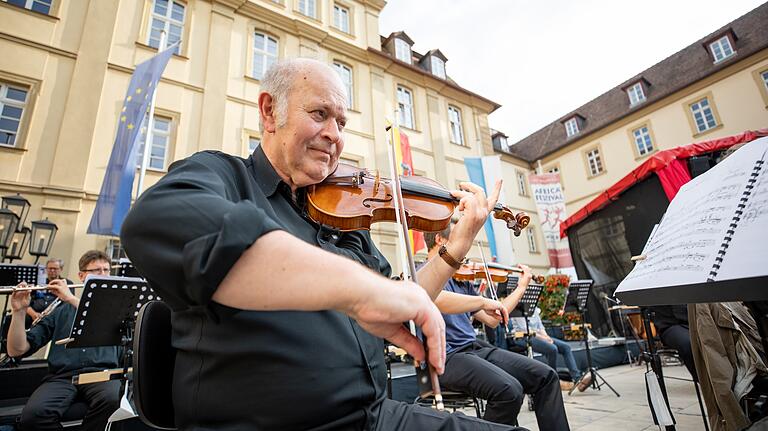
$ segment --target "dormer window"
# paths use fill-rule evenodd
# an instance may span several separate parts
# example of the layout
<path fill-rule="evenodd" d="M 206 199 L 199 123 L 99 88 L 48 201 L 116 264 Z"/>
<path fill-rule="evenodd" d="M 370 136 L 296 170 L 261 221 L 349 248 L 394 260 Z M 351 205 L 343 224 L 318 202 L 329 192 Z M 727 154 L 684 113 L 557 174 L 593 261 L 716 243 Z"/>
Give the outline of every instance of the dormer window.
<path fill-rule="evenodd" d="M 574 116 L 569 119 L 564 123 L 566 131 L 567 137 L 571 137 L 576 135 L 580 132 L 579 121 L 578 117 Z"/>
<path fill-rule="evenodd" d="M 445 67 L 445 62 L 440 58 L 433 55 L 431 57 L 431 70 L 432 74 L 439 77 L 444 79 L 446 78 Z"/>
<path fill-rule="evenodd" d="M 411 64 L 412 62 L 412 55 L 410 45 L 405 41 L 399 38 L 395 38 L 395 55 L 397 59 L 406 63 Z"/>
<path fill-rule="evenodd" d="M 509 151 L 509 146 L 508 141 L 506 136 L 500 135 L 499 138 L 499 142 L 500 148 L 502 148 L 504 150 Z"/>
<path fill-rule="evenodd" d="M 626 90 L 629 98 L 630 106 L 634 106 L 643 102 L 646 100 L 646 96 L 645 96 L 642 82 L 637 82 Z"/>
<path fill-rule="evenodd" d="M 715 64 L 725 60 L 735 54 L 735 52 L 733 48 L 732 41 L 729 35 L 724 35 L 718 39 L 713 42 L 709 44 L 709 49 L 712 56 Z"/>

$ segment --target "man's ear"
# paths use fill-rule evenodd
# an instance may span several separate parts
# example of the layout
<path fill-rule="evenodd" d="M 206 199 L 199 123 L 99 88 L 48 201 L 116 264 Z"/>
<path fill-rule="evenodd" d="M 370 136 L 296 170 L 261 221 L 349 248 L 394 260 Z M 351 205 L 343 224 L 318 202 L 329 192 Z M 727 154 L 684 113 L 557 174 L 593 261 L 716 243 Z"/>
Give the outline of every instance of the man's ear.
<path fill-rule="evenodd" d="M 273 96 L 265 92 L 259 93 L 258 103 L 259 111 L 262 121 L 264 130 L 261 132 L 271 133 L 275 133 L 277 121 L 275 117 L 275 108 Z"/>

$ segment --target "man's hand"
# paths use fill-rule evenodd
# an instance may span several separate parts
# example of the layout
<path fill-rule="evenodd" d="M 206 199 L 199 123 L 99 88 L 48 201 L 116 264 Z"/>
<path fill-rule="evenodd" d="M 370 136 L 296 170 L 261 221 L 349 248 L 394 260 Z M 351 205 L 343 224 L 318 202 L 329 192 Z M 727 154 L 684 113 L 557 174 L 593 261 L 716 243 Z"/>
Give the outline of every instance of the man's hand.
<path fill-rule="evenodd" d="M 30 299 L 31 297 L 29 289 L 24 291 L 18 291 L 11 294 L 11 307 L 13 312 L 26 312 L 26 311 L 30 304 Z M 16 286 L 18 288 L 23 288 L 27 287 L 27 283 L 23 282 Z"/>
<path fill-rule="evenodd" d="M 462 212 L 462 216 L 452 230 L 448 250 L 450 254 L 456 258 L 463 258 L 469 250 L 475 237 L 484 224 L 489 214 L 496 205 L 501 189 L 502 181 L 498 180 L 490 196 L 486 197 L 482 188 L 470 182 L 463 182 L 458 186 L 462 189 L 450 193 L 455 197 L 460 199 L 459 204 L 457 209 Z"/>
<path fill-rule="evenodd" d="M 427 294 L 424 289 L 412 282 L 399 282 L 391 281 L 387 289 L 379 287 L 353 307 L 347 314 L 354 318 L 365 330 L 376 336 L 384 338 L 404 349 L 417 360 L 421 361 L 425 360 L 425 353 L 421 341 L 410 333 L 402 323 L 412 319 L 416 325 L 420 327 L 427 341 L 429 358 L 429 362 L 439 374 L 443 373 L 446 353 L 445 324 L 439 311 Z"/>
<path fill-rule="evenodd" d="M 26 314 L 31 317 L 33 321 L 37 320 L 39 318 L 40 314 L 31 307 L 28 307 L 26 310 Z"/>
<path fill-rule="evenodd" d="M 78 303 L 78 299 L 71 292 L 65 280 L 61 279 L 51 280 L 48 284 L 49 290 L 63 302 L 66 302 L 73 305 L 77 307 Z"/>
<path fill-rule="evenodd" d="M 487 298 L 482 298 L 484 299 L 482 311 L 484 312 L 489 316 L 497 320 L 501 323 L 506 325 L 509 320 L 509 314 L 507 309 L 501 302 Z"/>
<path fill-rule="evenodd" d="M 524 283 L 526 287 L 532 278 L 531 268 L 523 264 L 519 264 L 518 267 L 523 271 L 518 282 L 519 284 L 523 284 Z"/>

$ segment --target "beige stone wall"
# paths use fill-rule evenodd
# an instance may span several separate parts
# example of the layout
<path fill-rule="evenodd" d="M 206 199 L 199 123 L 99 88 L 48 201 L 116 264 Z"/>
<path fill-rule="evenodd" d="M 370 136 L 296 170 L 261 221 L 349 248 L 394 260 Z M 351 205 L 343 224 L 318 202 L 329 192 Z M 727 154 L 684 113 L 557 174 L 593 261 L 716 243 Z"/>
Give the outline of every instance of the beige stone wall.
<path fill-rule="evenodd" d="M 173 119 L 166 166 L 197 151 L 211 148 L 246 157 L 248 136 L 260 137 L 256 101 L 261 83 L 250 76 L 254 30 L 262 31 L 279 40 L 279 57 L 309 56 L 331 64 L 336 60 L 353 68 L 354 96 L 345 138 L 346 144 L 343 156 L 367 167 L 387 172 L 385 126 L 394 119 L 396 84 L 406 85 L 414 92 L 416 130 L 405 130 L 411 141 L 417 173 L 436 178 L 450 187 L 467 177 L 462 157 L 481 155 L 483 146 L 491 145 L 486 120 L 494 105 L 428 75 L 399 65 L 367 48 L 380 49 L 378 15 L 385 2 L 376 0 L 337 0 L 351 12 L 352 34 L 342 33 L 331 26 L 334 0 L 319 0 L 319 20 L 310 19 L 297 12 L 297 0 L 270 1 L 266 0 L 231 1 L 187 0 L 181 52 L 170 59 L 157 92 L 156 114 Z M 51 15 L 45 16 L 0 2 L 0 54 L 0 81 L 29 86 L 30 98 L 23 118 L 20 149 L 0 148 L 0 195 L 21 192 L 32 204 L 29 221 L 47 217 L 60 227 L 51 254 L 66 260 L 66 276 L 76 278 L 76 259 L 90 248 L 104 249 L 109 238 L 85 234 L 110 156 L 125 92 L 135 65 L 153 56 L 157 51 L 147 45 L 152 0 L 80 2 L 54 0 Z M 391 223 L 373 227 L 374 236 L 399 273 L 400 265 L 395 255 L 396 234 Z M 461 109 L 466 148 L 448 143 L 448 104 Z M 144 188 L 159 180 L 166 170 L 148 170 Z"/>

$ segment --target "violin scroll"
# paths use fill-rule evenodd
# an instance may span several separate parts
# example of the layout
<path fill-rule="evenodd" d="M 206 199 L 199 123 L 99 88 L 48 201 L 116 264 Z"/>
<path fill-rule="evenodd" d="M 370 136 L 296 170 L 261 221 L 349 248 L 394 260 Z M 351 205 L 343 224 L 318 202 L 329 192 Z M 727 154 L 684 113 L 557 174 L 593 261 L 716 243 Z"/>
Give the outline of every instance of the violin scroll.
<path fill-rule="evenodd" d="M 515 236 L 520 236 L 521 232 L 530 222 L 530 218 L 526 213 L 522 212 L 515 213 L 508 207 L 501 205 L 501 209 L 494 209 L 494 218 L 504 220 L 508 228 L 513 231 Z"/>

